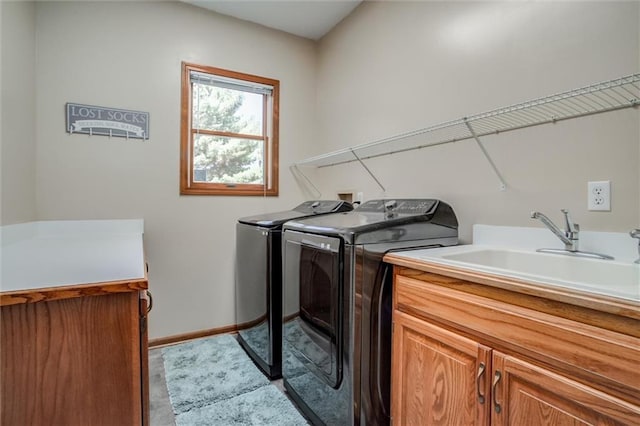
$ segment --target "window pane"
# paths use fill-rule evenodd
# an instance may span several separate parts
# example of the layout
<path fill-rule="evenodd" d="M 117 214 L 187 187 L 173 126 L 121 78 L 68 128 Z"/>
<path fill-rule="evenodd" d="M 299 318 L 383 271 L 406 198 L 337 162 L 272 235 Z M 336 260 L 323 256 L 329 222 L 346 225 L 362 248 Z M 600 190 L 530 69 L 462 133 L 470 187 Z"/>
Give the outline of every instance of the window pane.
<path fill-rule="evenodd" d="M 194 139 L 193 166 L 194 182 L 263 184 L 264 180 L 263 160 L 264 144 L 262 140 L 254 140 L 195 134 Z"/>
<path fill-rule="evenodd" d="M 278 123 L 280 84 L 278 80 L 213 67 L 182 62 L 180 165 L 180 195 L 209 195 L 278 196 L 278 154 L 279 150 Z"/>
<path fill-rule="evenodd" d="M 193 83 L 193 128 L 263 136 L 262 135 L 263 123 L 263 99 L 264 95 L 224 88 L 203 84 Z"/>

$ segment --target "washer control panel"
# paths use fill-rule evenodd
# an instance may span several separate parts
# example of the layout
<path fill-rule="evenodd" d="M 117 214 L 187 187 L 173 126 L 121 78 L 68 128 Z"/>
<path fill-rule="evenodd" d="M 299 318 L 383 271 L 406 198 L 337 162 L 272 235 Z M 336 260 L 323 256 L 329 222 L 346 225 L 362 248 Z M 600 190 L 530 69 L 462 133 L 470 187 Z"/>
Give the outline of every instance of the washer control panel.
<path fill-rule="evenodd" d="M 348 202 L 337 200 L 310 200 L 312 201 L 307 201 L 297 206 L 294 210 L 297 211 L 306 213 L 319 214 L 349 211 L 353 209 L 352 205 Z"/>
<path fill-rule="evenodd" d="M 374 212 L 416 215 L 429 213 L 433 210 L 437 203 L 437 200 L 431 199 L 382 199 L 378 200 L 370 200 L 360 205 L 356 210 L 364 212 Z"/>

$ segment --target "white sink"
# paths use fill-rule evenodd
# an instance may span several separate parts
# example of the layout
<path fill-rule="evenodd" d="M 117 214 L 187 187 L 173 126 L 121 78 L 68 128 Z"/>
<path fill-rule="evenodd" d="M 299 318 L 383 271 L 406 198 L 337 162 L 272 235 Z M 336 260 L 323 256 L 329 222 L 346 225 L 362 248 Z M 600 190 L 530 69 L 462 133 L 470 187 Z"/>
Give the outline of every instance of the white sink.
<path fill-rule="evenodd" d="M 620 262 L 576 257 L 554 254 L 504 249 L 493 249 L 487 248 L 440 255 L 436 256 L 446 262 L 469 267 L 474 269 L 546 283 L 587 290 L 594 292 L 636 300 L 640 300 L 640 265 Z"/>

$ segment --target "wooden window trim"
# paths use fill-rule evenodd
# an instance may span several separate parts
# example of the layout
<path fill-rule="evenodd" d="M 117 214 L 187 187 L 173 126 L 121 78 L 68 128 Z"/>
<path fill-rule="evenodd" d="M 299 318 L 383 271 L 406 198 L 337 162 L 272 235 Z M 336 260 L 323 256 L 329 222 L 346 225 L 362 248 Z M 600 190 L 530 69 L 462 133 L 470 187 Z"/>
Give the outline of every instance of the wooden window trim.
<path fill-rule="evenodd" d="M 206 135 L 228 137 L 245 139 L 260 140 L 265 140 L 266 137 L 255 135 L 228 132 L 211 130 L 201 129 L 191 129 L 191 134 L 201 134 Z"/>
<path fill-rule="evenodd" d="M 190 63 L 182 62 L 181 106 L 180 181 L 180 195 L 217 195 L 240 196 L 278 196 L 279 176 L 279 81 L 273 79 Z M 201 129 L 197 133 L 221 136 L 231 136 L 264 141 L 264 184 L 237 184 L 233 185 L 221 183 L 194 182 L 192 166 L 193 152 L 193 135 L 196 131 L 192 129 L 192 101 L 190 82 L 190 71 L 197 71 L 242 80 L 260 83 L 272 86 L 273 110 L 271 116 L 271 136 L 267 136 L 268 123 L 266 117 L 263 121 L 263 136 L 247 135 Z M 268 102 L 265 96 L 263 111 L 267 112 Z"/>

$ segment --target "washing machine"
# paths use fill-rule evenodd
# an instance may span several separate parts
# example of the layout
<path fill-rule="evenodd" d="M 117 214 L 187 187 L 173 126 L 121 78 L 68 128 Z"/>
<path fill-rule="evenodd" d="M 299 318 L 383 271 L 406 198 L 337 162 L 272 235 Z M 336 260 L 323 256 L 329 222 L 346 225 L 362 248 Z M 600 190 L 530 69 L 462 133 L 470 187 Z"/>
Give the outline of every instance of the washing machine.
<path fill-rule="evenodd" d="M 252 359 L 269 378 L 273 379 L 281 377 L 282 305 L 282 281 L 281 242 L 282 225 L 289 220 L 353 210 L 352 204 L 344 201 L 326 200 L 316 200 L 305 202 L 290 210 L 239 218 L 236 228 L 236 323 L 239 329 L 238 341 Z"/>
<path fill-rule="evenodd" d="M 350 212 L 288 221 L 283 228 L 283 278 L 284 304 L 282 372 L 284 386 L 297 405 L 315 425 L 388 425 L 390 418 L 391 321 L 392 267 L 382 261 L 383 256 L 391 251 L 458 245 L 458 222 L 451 205 L 436 199 L 370 200 Z"/>

